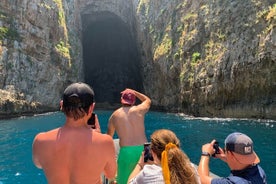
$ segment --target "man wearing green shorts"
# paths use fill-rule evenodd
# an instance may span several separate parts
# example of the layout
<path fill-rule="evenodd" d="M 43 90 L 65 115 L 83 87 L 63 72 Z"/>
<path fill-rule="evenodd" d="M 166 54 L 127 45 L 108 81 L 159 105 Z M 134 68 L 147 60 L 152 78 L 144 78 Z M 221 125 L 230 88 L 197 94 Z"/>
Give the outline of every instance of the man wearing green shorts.
<path fill-rule="evenodd" d="M 126 184 L 129 176 L 132 170 L 133 170 L 139 159 L 143 149 L 143 145 L 147 140 L 145 133 L 144 119 L 145 115 L 149 110 L 151 103 L 150 98 L 143 94 L 132 89 L 126 89 L 121 92 L 121 102 L 122 106 L 115 111 L 113 113 L 109 119 L 107 132 L 112 138 L 116 130 L 119 140 L 120 150 L 118 158 L 118 163 L 117 184 Z M 134 105 L 137 97 L 141 102 L 139 105 Z"/>
<path fill-rule="evenodd" d="M 132 171 L 135 167 L 141 155 L 141 153 L 143 150 L 143 145 L 138 145 L 140 146 L 125 146 L 120 148 L 120 150 L 117 163 L 118 163 L 117 178 L 117 182 L 118 184 L 123 183 L 127 183 L 129 175 L 130 175 Z"/>

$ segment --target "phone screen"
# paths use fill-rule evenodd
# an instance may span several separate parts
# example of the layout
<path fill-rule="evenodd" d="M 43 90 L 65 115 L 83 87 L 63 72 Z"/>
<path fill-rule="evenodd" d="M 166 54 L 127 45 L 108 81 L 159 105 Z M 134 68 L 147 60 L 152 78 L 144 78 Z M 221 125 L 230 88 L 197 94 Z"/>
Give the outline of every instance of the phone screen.
<path fill-rule="evenodd" d="M 90 127 L 94 129 L 96 128 L 95 125 L 95 113 L 92 113 L 92 114 L 87 123 L 87 124 L 92 126 Z"/>
<path fill-rule="evenodd" d="M 152 149 L 150 147 L 150 143 L 144 143 L 144 162 L 147 162 L 149 160 L 153 161 L 153 157 L 152 157 L 150 149 Z"/>

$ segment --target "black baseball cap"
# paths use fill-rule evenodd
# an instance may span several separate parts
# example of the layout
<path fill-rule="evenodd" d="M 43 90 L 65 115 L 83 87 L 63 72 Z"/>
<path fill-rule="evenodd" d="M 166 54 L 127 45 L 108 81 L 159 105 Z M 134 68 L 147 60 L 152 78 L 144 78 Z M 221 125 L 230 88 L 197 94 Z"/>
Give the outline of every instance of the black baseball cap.
<path fill-rule="evenodd" d="M 76 83 L 74 83 L 68 86 L 65 90 L 63 94 L 63 105 L 64 107 L 79 108 L 86 108 L 90 106 L 94 101 L 94 92 L 92 88 L 87 84 L 80 82 Z"/>

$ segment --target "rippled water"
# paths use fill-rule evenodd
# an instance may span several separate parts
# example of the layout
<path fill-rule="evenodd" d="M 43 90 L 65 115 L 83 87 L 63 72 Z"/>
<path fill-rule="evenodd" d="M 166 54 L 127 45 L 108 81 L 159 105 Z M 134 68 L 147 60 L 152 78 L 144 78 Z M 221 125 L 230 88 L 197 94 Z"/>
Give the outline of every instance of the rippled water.
<path fill-rule="evenodd" d="M 146 131 L 148 138 L 155 129 L 165 128 L 173 130 L 181 141 L 181 147 L 195 164 L 198 164 L 201 151 L 201 145 L 210 141 L 215 138 L 223 145 L 224 138 L 231 132 L 238 131 L 245 133 L 253 139 L 255 145 L 255 149 L 261 160 L 261 164 L 267 175 L 268 179 L 268 183 L 276 183 L 276 158 L 275 154 L 276 146 L 276 122 L 267 120 L 266 121 L 250 120 L 220 119 L 198 118 L 192 118 L 178 114 L 171 114 L 156 112 L 149 112 L 146 116 Z M 43 171 L 35 167 L 32 162 L 32 142 L 34 137 L 38 132 L 45 131 L 61 126 L 64 121 L 64 117 L 62 113 L 51 113 L 29 117 L 23 117 L 15 119 L 0 121 L 0 184 L 47 184 Z M 210 165 L 212 172 L 223 177 L 229 175 L 229 169 L 225 163 L 217 159 L 212 159 Z M 108 119 L 112 112 L 110 111 L 96 111 L 99 117 L 102 130 L 105 132 Z"/>

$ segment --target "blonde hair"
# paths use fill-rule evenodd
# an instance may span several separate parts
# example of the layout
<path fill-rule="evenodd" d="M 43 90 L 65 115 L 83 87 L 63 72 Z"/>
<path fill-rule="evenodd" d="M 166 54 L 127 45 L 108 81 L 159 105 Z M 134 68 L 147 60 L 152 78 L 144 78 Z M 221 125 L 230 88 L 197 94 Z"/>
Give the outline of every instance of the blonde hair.
<path fill-rule="evenodd" d="M 190 160 L 186 154 L 180 149 L 180 142 L 176 135 L 172 131 L 165 129 L 161 129 L 154 132 L 151 136 L 151 148 L 161 162 L 164 180 L 166 184 L 193 184 L 198 183 L 196 171 L 195 169 L 191 164 Z"/>

